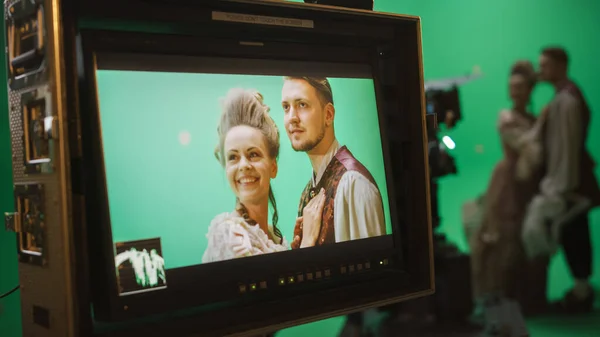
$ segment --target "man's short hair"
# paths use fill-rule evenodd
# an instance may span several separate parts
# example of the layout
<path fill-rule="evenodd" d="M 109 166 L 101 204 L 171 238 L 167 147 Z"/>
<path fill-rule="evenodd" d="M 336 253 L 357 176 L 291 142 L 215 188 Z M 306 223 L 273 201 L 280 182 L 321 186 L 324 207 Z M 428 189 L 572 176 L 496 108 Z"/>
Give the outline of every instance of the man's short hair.
<path fill-rule="evenodd" d="M 565 65 L 563 66 L 567 66 L 569 62 L 569 58 L 567 53 L 565 49 L 560 47 L 547 47 L 542 50 L 542 55 L 544 55 L 559 63 Z"/>
<path fill-rule="evenodd" d="M 334 104 L 332 90 L 329 82 L 326 77 L 311 77 L 289 76 L 285 76 L 283 80 L 293 80 L 297 79 L 306 81 L 315 89 L 320 100 L 323 106 L 329 103 Z"/>

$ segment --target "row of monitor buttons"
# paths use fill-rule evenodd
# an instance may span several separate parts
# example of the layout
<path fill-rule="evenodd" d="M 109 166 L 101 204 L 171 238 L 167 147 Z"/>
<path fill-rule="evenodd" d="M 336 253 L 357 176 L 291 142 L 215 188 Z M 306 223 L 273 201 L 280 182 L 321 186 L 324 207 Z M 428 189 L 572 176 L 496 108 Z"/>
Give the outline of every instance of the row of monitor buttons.
<path fill-rule="evenodd" d="M 300 283 L 304 281 L 312 281 L 316 279 L 318 280 L 323 278 L 323 277 L 327 278 L 331 276 L 331 271 L 328 269 L 324 269 L 326 270 L 313 272 L 308 272 L 304 274 L 299 274 L 296 276 L 290 276 L 286 278 L 283 277 L 279 279 L 278 284 L 281 286 L 288 284 Z"/>
<path fill-rule="evenodd" d="M 259 289 L 263 289 L 261 290 L 267 289 L 267 283 L 266 281 L 262 281 L 258 283 L 252 283 L 249 285 L 247 285 L 243 284 L 239 285 L 239 289 L 240 293 L 245 293 L 249 291 L 255 291 Z"/>
<path fill-rule="evenodd" d="M 282 277 L 278 279 L 278 286 L 282 286 L 289 284 L 301 283 L 305 281 L 312 281 L 316 279 L 328 278 L 332 275 L 330 269 L 326 269 L 322 271 L 310 272 L 294 276 Z M 340 269 L 341 274 L 353 273 L 371 269 L 371 262 L 366 262 L 362 263 L 341 266 Z M 252 283 L 248 285 L 242 283 L 239 287 L 240 293 L 252 292 L 260 289 L 262 290 L 267 289 L 267 281 L 262 281 L 257 283 Z M 378 262 L 381 265 L 388 265 L 388 259 L 384 259 Z"/>
<path fill-rule="evenodd" d="M 371 263 L 367 261 L 368 262 L 362 263 L 352 264 L 345 266 L 341 266 L 340 270 L 341 274 L 345 274 L 363 271 L 363 270 L 367 270 L 371 269 Z M 379 262 L 380 265 L 387 265 L 389 264 L 388 259 L 384 259 L 380 261 Z"/>
<path fill-rule="evenodd" d="M 341 274 L 354 273 L 352 272 L 358 271 L 362 271 L 364 267 L 364 269 L 370 269 L 370 262 L 367 262 L 363 264 L 361 263 L 354 265 L 353 264 L 346 266 L 342 266 L 340 270 Z"/>
<path fill-rule="evenodd" d="M 278 285 L 282 286 L 288 284 L 301 283 L 305 281 L 311 281 L 317 279 L 327 278 L 331 276 L 331 272 L 328 268 L 322 271 L 310 272 L 303 274 L 299 274 L 296 276 L 281 277 L 278 281 Z M 252 283 L 248 285 L 244 284 L 239 284 L 239 292 L 242 293 L 252 292 L 260 289 L 261 290 L 267 289 L 267 281 L 262 281 L 257 283 Z"/>

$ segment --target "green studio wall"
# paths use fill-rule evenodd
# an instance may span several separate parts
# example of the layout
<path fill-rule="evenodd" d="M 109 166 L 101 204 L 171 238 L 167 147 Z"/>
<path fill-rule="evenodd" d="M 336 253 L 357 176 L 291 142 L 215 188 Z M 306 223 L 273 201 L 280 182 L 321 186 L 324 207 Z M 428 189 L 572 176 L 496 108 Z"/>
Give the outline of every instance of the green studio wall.
<path fill-rule="evenodd" d="M 571 75 L 582 87 L 593 112 L 592 122 L 588 146 L 594 158 L 600 162 L 600 147 L 592 144 L 600 144 L 600 83 L 595 76 L 600 75 L 600 64 L 596 61 L 600 48 L 594 44 L 600 31 L 600 23 L 594 13 L 600 13 L 600 2 L 589 0 L 562 1 L 558 0 L 531 0 L 527 1 L 507 0 L 494 2 L 475 0 L 376 0 L 375 10 L 416 15 L 422 17 L 424 62 L 426 79 L 460 75 L 470 72 L 475 65 L 481 67 L 484 77 L 461 88 L 464 119 L 456 129 L 447 133 L 456 143 L 456 149 L 451 152 L 457 159 L 460 174 L 441 180 L 440 203 L 443 224 L 441 229 L 465 251 L 467 246 L 463 235 L 460 217 L 460 208 L 463 202 L 483 192 L 487 184 L 493 167 L 502 154 L 495 126 L 498 111 L 509 105 L 507 90 L 508 69 L 514 60 L 524 58 L 536 61 L 540 48 L 549 44 L 561 44 L 569 50 L 572 60 Z M 0 210 L 4 212 L 13 209 L 9 136 L 6 94 L 1 94 L 0 107 L 5 117 L 0 119 Z M 0 294 L 12 288 L 18 283 L 14 234 L 0 230 Z M 17 293 L 0 300 L 0 337 L 21 337 L 20 301 Z M 563 257 L 560 253 L 553 261 L 550 273 L 549 297 L 556 298 L 569 288 L 572 281 Z M 335 336 L 344 318 L 335 318 L 282 331 L 279 336 L 291 337 L 312 334 Z M 600 264 L 600 211 L 594 211 L 591 219 L 595 250 L 594 261 L 595 273 L 593 280 L 596 287 L 600 287 L 598 268 Z M 552 97 L 552 90 L 547 86 L 541 86 L 535 91 L 534 106 L 536 111 Z M 0 91 L 6 93 L 5 84 Z M 596 172 L 600 177 L 600 166 Z M 4 76 L 4 67 L 0 67 Z"/>
<path fill-rule="evenodd" d="M 502 1 L 494 2 L 475 0 L 425 0 L 421 1 L 376 1 L 376 10 L 419 15 L 422 19 L 424 70 L 426 79 L 460 75 L 470 72 L 475 65 L 479 67 L 485 76 L 460 88 L 464 120 L 453 130 L 447 133 L 457 144 L 451 155 L 456 157 L 459 174 L 442 179 L 439 196 L 442 220 L 442 230 L 463 249 L 467 249 L 461 222 L 461 206 L 465 200 L 475 197 L 485 190 L 494 166 L 502 156 L 499 138 L 495 128 L 499 110 L 510 106 L 508 95 L 508 74 L 510 67 L 515 60 L 524 58 L 536 63 L 541 48 L 550 44 L 563 45 L 571 56 L 571 77 L 580 84 L 592 110 L 592 123 L 587 144 L 595 161 L 600 163 L 600 82 L 597 77 L 600 73 L 600 65 L 597 61 L 600 48 L 594 44 L 600 31 L 600 22 L 594 14 L 600 12 L 600 2 L 589 0 L 578 0 L 567 2 L 558 0 Z M 561 297 L 572 282 L 564 257 L 560 254 L 553 259 L 549 276 L 549 298 Z M 593 245 L 595 249 L 593 283 L 600 287 L 600 209 L 591 214 Z M 549 85 L 542 84 L 535 90 L 533 104 L 536 113 L 552 98 L 553 90 Z M 600 178 L 600 164 L 596 169 L 596 176 Z"/>

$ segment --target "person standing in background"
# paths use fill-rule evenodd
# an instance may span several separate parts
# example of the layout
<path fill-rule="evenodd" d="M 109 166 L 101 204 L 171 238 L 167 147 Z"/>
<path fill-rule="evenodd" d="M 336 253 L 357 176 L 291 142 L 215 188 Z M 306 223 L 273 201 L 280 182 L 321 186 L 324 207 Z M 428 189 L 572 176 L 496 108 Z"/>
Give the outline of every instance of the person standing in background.
<path fill-rule="evenodd" d="M 542 141 L 545 158 L 545 174 L 540 184 L 540 197 L 558 201 L 560 205 L 554 209 L 565 209 L 552 217 L 546 217 L 550 223 L 576 205 L 569 200 L 569 196 L 578 195 L 586 199 L 589 206 L 581 210 L 561 227 L 559 242 L 562 246 L 569 266 L 575 281 L 575 285 L 562 300 L 556 303 L 553 307 L 561 312 L 569 313 L 588 312 L 592 310 L 594 299 L 594 293 L 589 281 L 592 271 L 592 252 L 588 214 L 591 209 L 600 205 L 600 189 L 594 173 L 595 163 L 586 149 L 586 143 L 591 114 L 589 107 L 580 89 L 568 76 L 569 59 L 565 49 L 558 47 L 549 47 L 542 50 L 539 60 L 539 80 L 550 83 L 555 89 L 556 93 L 549 105 L 549 110 L 542 133 Z"/>
<path fill-rule="evenodd" d="M 530 312 L 542 311 L 545 306 L 545 280 L 533 287 L 524 282 L 537 269 L 547 267 L 547 260 L 527 263 L 521 240 L 521 227 L 529 201 L 536 193 L 542 174 L 540 170 L 532 170 L 525 174 L 522 169 L 527 158 L 521 151 L 526 148 L 521 146 L 522 139 L 533 126 L 536 118 L 527 108 L 531 98 L 531 94 L 537 82 L 537 75 L 531 62 L 527 61 L 517 61 L 510 70 L 509 93 L 513 104 L 511 108 L 502 110 L 499 114 L 497 125 L 503 147 L 504 157 L 495 167 L 485 195 L 485 204 L 480 225 L 471 238 L 472 253 L 471 258 L 475 298 L 483 304 L 487 329 L 512 329 L 514 324 L 523 323 L 519 304 Z M 509 306 L 514 315 L 520 315 L 515 319 L 502 319 L 494 314 L 498 308 Z"/>

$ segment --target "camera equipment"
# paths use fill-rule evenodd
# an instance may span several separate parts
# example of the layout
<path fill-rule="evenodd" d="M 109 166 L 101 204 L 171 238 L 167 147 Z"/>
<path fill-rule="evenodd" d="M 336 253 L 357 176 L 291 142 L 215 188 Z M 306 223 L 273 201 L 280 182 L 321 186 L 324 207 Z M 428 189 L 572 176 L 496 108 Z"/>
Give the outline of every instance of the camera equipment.
<path fill-rule="evenodd" d="M 439 178 L 451 174 L 457 174 L 457 168 L 455 164 L 455 159 L 446 151 L 447 147 L 440 141 L 436 130 L 428 131 L 429 137 L 428 143 L 429 153 L 430 176 L 433 179 Z"/>
<path fill-rule="evenodd" d="M 448 241 L 445 235 L 440 233 L 434 233 L 434 261 L 436 273 L 436 293 L 432 298 L 424 299 L 429 305 L 430 312 L 440 321 L 463 320 L 470 315 L 473 307 L 472 300 L 470 276 L 470 264 L 469 255 L 461 253 L 456 245 Z M 446 151 L 444 146 L 440 143 L 435 123 L 428 123 L 429 147 L 430 188 L 432 227 L 437 230 L 442 222 L 439 214 L 438 193 L 438 178 L 451 174 L 456 174 L 457 170 L 454 158 Z M 454 107 L 459 107 L 458 101 L 455 102 Z M 434 112 L 429 114 L 437 116 Z"/>
<path fill-rule="evenodd" d="M 470 260 L 468 255 L 461 252 L 456 245 L 448 241 L 444 234 L 436 233 L 434 237 L 434 260 L 436 271 L 436 294 L 429 300 L 431 313 L 440 321 L 457 320 L 464 320 L 471 314 L 473 307 L 471 284 Z M 447 128 L 453 128 L 462 117 L 459 91 L 458 87 L 481 76 L 477 71 L 474 75 L 429 81 L 425 82 L 427 113 L 436 116 L 438 123 L 444 123 Z M 438 193 L 438 184 L 437 179 L 444 176 L 458 173 L 454 158 L 447 152 L 446 147 L 440 142 L 437 124 L 428 123 L 429 150 L 430 188 L 432 222 L 434 230 L 440 227 L 441 221 L 439 214 Z"/>
<path fill-rule="evenodd" d="M 240 335 L 253 335 L 432 294 L 432 252 L 428 205 L 426 147 L 420 111 L 424 111 L 420 29 L 420 18 L 281 1 L 35 0 L 5 1 L 9 110 L 15 205 L 5 216 L 6 228 L 17 233 L 24 335 L 38 337 Z M 335 242 L 335 232 L 310 248 L 290 249 L 300 201 L 311 172 L 309 157 L 281 143 L 277 178 L 256 168 L 253 176 L 233 177 L 213 158 L 221 109 L 241 106 L 224 104 L 230 96 L 253 88 L 252 101 L 262 99 L 272 110 L 281 109 L 282 89 L 286 77 L 328 77 L 338 111 L 335 130 L 359 161 L 363 157 L 383 198 L 382 235 Z M 279 223 L 274 215 L 270 229 L 252 225 L 234 209 L 238 195 L 247 193 L 276 195 Z M 269 248 L 245 247 L 235 224 L 264 239 Z M 282 110 L 270 114 L 282 137 L 286 136 Z M 211 231 L 232 229 L 222 242 Z M 226 165 L 234 165 L 235 151 L 228 148 Z M 255 103 L 242 109 L 265 108 Z M 247 156 L 263 158 L 258 151 Z"/>
<path fill-rule="evenodd" d="M 430 80 L 425 83 L 426 103 L 427 114 L 436 114 L 438 119 L 438 123 L 444 123 L 448 128 L 452 128 L 462 117 L 459 92 L 458 87 L 464 84 L 480 77 L 481 73 L 475 72 L 475 74 L 466 76 L 435 80 Z"/>
<path fill-rule="evenodd" d="M 344 7 L 349 8 L 367 10 L 373 10 L 374 0 L 304 0 L 305 3 L 316 4 Z"/>
<path fill-rule="evenodd" d="M 462 253 L 455 244 L 449 242 L 444 234 L 436 232 L 433 236 L 436 292 L 433 296 L 399 304 L 395 307 L 401 312 L 413 312 L 424 306 L 427 314 L 436 317 L 436 322 L 453 321 L 465 321 L 471 313 L 473 308 L 471 281 L 470 260 L 469 255 Z M 480 77 L 480 73 L 474 75 L 429 81 L 425 81 L 427 117 L 426 121 L 428 140 L 428 158 L 430 177 L 430 199 L 432 223 L 434 230 L 438 229 L 441 224 L 441 218 L 439 214 L 438 191 L 438 178 L 457 173 L 457 169 L 454 158 L 447 152 L 446 147 L 440 140 L 438 127 L 441 122 L 448 128 L 454 127 L 458 121 L 462 119 L 458 86 Z"/>
<path fill-rule="evenodd" d="M 450 174 L 456 174 L 457 170 L 454 158 L 446 151 L 446 147 L 441 144 L 438 134 L 438 124 L 445 124 L 448 129 L 453 128 L 462 118 L 459 90 L 459 86 L 471 81 L 480 77 L 480 73 L 477 72 L 473 75 L 443 79 L 426 81 L 425 85 L 426 103 L 427 114 L 436 116 L 436 123 L 427 123 L 427 132 L 429 140 L 429 156 L 430 176 L 432 180 Z"/>
<path fill-rule="evenodd" d="M 461 113 L 459 101 L 459 95 L 458 88 L 454 86 L 449 90 L 436 90 L 432 89 L 426 91 L 426 104 L 427 112 L 436 114 L 440 120 L 441 123 L 445 123 L 449 127 L 453 127 L 461 118 Z"/>

